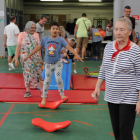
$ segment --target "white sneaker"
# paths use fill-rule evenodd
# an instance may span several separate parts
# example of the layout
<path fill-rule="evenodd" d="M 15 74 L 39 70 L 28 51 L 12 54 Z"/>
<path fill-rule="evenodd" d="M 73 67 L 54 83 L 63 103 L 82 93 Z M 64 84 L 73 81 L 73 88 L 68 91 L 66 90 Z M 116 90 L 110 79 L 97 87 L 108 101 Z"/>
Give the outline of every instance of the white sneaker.
<path fill-rule="evenodd" d="M 15 68 L 13 64 L 11 63 L 8 64 L 11 69 L 14 70 L 15 70 Z"/>
<path fill-rule="evenodd" d="M 75 71 L 74 69 L 74 73 L 77 73 L 76 69 Z"/>
<path fill-rule="evenodd" d="M 9 67 L 9 71 L 14 70 L 10 67 Z"/>

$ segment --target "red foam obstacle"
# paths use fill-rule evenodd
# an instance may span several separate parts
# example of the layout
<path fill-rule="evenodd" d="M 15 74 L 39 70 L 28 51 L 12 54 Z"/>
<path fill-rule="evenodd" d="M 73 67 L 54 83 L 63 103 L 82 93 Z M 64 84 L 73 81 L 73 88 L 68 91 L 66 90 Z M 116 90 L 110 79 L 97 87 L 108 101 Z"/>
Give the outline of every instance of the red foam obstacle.
<path fill-rule="evenodd" d="M 31 97 L 27 98 L 25 98 L 23 97 L 26 91 L 22 89 L 1 89 L 0 92 L 0 102 L 39 102 L 43 99 L 41 97 L 40 90 L 30 90 L 31 94 Z M 97 103 L 99 102 L 95 101 L 93 97 L 91 97 L 91 93 L 93 93 L 93 89 L 92 91 L 88 90 L 65 90 L 64 92 L 65 96 L 68 96 L 69 98 L 67 102 L 68 103 Z M 58 90 L 49 90 L 48 94 L 48 98 L 47 98 L 46 102 L 52 102 L 56 101 L 61 100 L 60 94 Z"/>
<path fill-rule="evenodd" d="M 43 120 L 44 119 L 38 118 L 34 118 L 32 121 L 32 123 L 33 125 L 41 128 L 48 132 L 53 132 L 59 129 L 62 129 L 68 127 L 71 123 L 72 122 L 68 120 L 68 121 L 61 122 L 55 123 L 48 122 Z"/>
<path fill-rule="evenodd" d="M 68 101 L 68 97 L 67 97 L 64 99 L 53 102 L 46 102 L 45 106 L 42 106 L 40 102 L 38 106 L 42 108 L 56 109 L 59 105 L 67 101 Z"/>
<path fill-rule="evenodd" d="M 91 77 L 93 78 L 87 77 L 84 75 L 72 75 L 72 79 L 73 87 L 75 90 L 95 90 L 96 83 L 98 79 L 99 78 L 95 78 Z M 105 88 L 105 81 L 101 87 L 101 91 L 102 89 L 104 92 Z"/>

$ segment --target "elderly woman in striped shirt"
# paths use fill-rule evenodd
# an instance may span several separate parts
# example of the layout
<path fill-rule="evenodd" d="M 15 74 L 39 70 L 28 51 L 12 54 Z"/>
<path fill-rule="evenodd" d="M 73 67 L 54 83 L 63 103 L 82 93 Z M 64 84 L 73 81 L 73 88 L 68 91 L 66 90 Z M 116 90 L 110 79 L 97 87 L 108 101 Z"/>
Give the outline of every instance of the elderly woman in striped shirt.
<path fill-rule="evenodd" d="M 100 88 L 103 82 L 106 81 L 106 85 L 105 96 L 104 98 L 108 103 L 111 121 L 115 137 L 116 140 L 133 140 L 133 135 L 132 133 L 134 125 L 136 114 L 135 110 L 140 117 L 140 47 L 139 47 L 128 39 L 131 33 L 132 29 L 132 25 L 130 20 L 126 17 L 122 18 L 120 18 L 116 21 L 114 29 L 114 33 L 115 41 L 112 42 L 108 44 L 105 48 L 103 61 L 101 66 L 99 75 L 98 80 L 96 84 L 96 88 L 94 92 L 93 91 L 93 96 L 97 102 L 100 98 L 99 99 L 100 92 Z"/>

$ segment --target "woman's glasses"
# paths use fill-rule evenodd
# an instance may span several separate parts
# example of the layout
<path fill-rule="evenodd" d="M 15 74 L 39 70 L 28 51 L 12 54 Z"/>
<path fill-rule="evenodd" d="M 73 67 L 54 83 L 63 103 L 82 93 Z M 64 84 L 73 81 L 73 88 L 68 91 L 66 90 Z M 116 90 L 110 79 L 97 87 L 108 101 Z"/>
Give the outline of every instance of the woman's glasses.
<path fill-rule="evenodd" d="M 36 27 L 31 27 L 31 29 L 36 29 Z"/>

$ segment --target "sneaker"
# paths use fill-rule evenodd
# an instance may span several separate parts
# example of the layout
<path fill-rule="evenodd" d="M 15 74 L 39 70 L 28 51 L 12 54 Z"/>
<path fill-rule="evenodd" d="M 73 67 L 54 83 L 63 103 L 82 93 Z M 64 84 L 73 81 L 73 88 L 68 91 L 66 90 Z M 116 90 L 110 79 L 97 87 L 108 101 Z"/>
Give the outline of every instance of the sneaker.
<path fill-rule="evenodd" d="M 9 71 L 14 70 L 10 67 L 9 67 Z"/>
<path fill-rule="evenodd" d="M 24 96 L 26 98 L 30 97 L 31 95 L 32 94 L 28 91 L 27 91 Z"/>
<path fill-rule="evenodd" d="M 11 69 L 15 70 L 14 65 L 11 63 L 8 64 Z"/>
<path fill-rule="evenodd" d="M 92 58 L 89 60 L 96 60 L 96 58 Z"/>
<path fill-rule="evenodd" d="M 75 71 L 74 69 L 74 73 L 77 73 L 76 69 Z"/>

